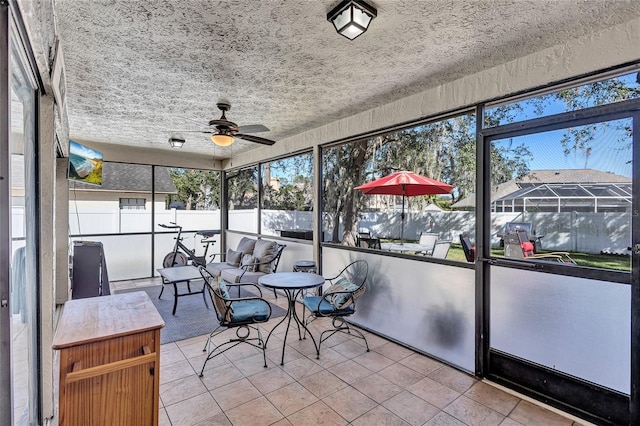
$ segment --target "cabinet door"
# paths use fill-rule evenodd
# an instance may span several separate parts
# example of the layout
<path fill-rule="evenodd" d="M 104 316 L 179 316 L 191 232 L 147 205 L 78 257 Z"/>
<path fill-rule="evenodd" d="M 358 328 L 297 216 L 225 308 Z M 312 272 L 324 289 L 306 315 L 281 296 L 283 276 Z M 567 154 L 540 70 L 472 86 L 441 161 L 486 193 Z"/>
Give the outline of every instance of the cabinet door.
<path fill-rule="evenodd" d="M 125 425 L 157 425 L 158 397 L 158 356 L 155 332 L 146 332 L 138 334 L 116 338 L 101 342 L 69 348 L 61 353 L 60 425 L 94 425 L 98 426 Z M 79 374 L 86 374 L 92 377 L 77 379 Z M 141 358 L 145 363 L 138 363 Z"/>

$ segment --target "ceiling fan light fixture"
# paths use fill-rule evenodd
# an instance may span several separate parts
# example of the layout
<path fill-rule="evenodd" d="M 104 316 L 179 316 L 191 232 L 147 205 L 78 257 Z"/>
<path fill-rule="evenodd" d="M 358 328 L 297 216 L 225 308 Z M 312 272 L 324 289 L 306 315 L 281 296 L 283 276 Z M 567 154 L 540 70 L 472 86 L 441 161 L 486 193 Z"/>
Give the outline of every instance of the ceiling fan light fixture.
<path fill-rule="evenodd" d="M 219 146 L 225 147 L 231 145 L 234 141 L 234 140 L 233 136 L 228 135 L 224 134 L 215 134 L 211 136 L 211 139 L 213 143 Z"/>
<path fill-rule="evenodd" d="M 377 10 L 373 7 L 361 0 L 344 0 L 328 13 L 327 18 L 334 26 L 337 32 L 347 38 L 352 40 L 362 34 L 367 30 L 371 20 L 377 16 Z"/>
<path fill-rule="evenodd" d="M 174 148 L 182 148 L 182 147 L 185 143 L 185 139 L 180 137 L 179 137 L 174 136 L 170 137 L 168 142 L 171 147 Z"/>

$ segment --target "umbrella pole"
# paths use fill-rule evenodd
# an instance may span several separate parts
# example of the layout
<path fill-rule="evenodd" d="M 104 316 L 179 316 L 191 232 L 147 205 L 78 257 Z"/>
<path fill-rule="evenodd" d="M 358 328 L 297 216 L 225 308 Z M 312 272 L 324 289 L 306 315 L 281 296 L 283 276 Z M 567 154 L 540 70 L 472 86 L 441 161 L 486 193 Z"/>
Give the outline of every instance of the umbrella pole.
<path fill-rule="evenodd" d="M 402 204 L 401 223 L 401 239 L 400 244 L 403 244 L 403 233 L 404 229 L 405 213 L 405 196 L 403 193 Z"/>

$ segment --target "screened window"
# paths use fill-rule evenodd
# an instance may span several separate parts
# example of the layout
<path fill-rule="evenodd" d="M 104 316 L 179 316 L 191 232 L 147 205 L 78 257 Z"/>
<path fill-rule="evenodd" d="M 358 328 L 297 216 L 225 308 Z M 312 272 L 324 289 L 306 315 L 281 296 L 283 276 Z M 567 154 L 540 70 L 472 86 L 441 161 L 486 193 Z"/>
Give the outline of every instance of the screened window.
<path fill-rule="evenodd" d="M 640 73 L 632 73 L 595 82 L 565 89 L 548 94 L 498 106 L 486 108 L 483 127 L 492 127 L 571 111 L 575 111 L 596 106 L 610 104 L 626 100 L 640 98 Z"/>
<path fill-rule="evenodd" d="M 201 241 L 212 235 L 209 231 L 219 231 L 221 227 L 220 206 L 221 172 L 217 171 L 185 168 L 155 167 L 154 178 L 155 198 L 155 214 L 154 219 L 155 225 L 154 246 L 156 250 L 153 257 L 154 268 L 159 268 L 163 266 L 164 257 L 173 250 L 178 231 L 175 227 L 167 228 L 159 225 L 171 226 L 176 225 L 181 226 L 180 237 L 183 244 L 197 256 L 206 256 L 207 261 L 212 261 L 211 255 L 220 252 L 218 237 L 212 237 L 217 242 L 210 245 Z"/>
<path fill-rule="evenodd" d="M 257 210 L 258 206 L 258 167 L 254 166 L 249 168 L 233 171 L 228 174 L 226 179 L 228 199 L 228 226 L 230 230 L 258 233 L 258 214 Z"/>
<path fill-rule="evenodd" d="M 313 189 L 313 158 L 311 153 L 300 155 L 266 163 L 261 165 L 262 177 L 261 224 L 261 234 L 278 235 L 284 237 L 313 240 L 313 215 L 312 211 L 314 190 Z"/>
<path fill-rule="evenodd" d="M 116 234 L 132 232 L 151 232 L 151 213 L 149 209 L 145 209 L 145 201 L 152 198 L 151 194 L 152 184 L 152 166 L 111 162 L 104 161 L 103 166 L 103 178 L 101 186 L 93 185 L 77 181 L 70 181 L 69 185 L 70 193 L 69 213 L 70 234 L 81 236 L 96 234 Z"/>
<path fill-rule="evenodd" d="M 491 143 L 491 184 L 492 254 L 525 261 L 538 261 L 630 271 L 630 261 L 627 249 L 631 240 L 632 164 L 632 118 L 594 123 L 496 140 Z M 518 165 L 511 170 L 504 169 L 506 164 Z"/>
<path fill-rule="evenodd" d="M 460 234 L 475 235 L 475 133 L 475 115 L 467 114 L 325 149 L 323 153 L 323 228 L 329 240 L 349 245 L 430 256 L 433 252 L 432 243 L 438 242 L 447 245 L 443 257 L 452 260 L 466 261 L 460 242 Z M 453 190 L 446 194 L 430 194 L 404 197 L 395 193 L 365 194 L 353 188 L 389 175 L 397 171 L 408 171 L 453 186 Z"/>

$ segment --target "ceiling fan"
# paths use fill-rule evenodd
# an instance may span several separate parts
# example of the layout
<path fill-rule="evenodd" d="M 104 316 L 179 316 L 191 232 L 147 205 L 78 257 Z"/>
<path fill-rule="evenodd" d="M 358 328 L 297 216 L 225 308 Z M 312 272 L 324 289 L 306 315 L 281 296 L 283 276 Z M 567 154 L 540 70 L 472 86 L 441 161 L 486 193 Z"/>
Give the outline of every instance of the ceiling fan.
<path fill-rule="evenodd" d="M 267 145 L 273 145 L 276 141 L 248 134 L 251 133 L 257 133 L 269 131 L 266 126 L 259 124 L 240 126 L 226 119 L 225 112 L 230 110 L 231 106 L 229 102 L 219 102 L 215 105 L 223 112 L 220 118 L 209 121 L 209 126 L 214 129 L 199 131 L 186 131 L 211 134 L 211 139 L 216 145 L 223 146 L 229 146 L 234 142 L 235 138 L 239 138 L 251 142 Z"/>

